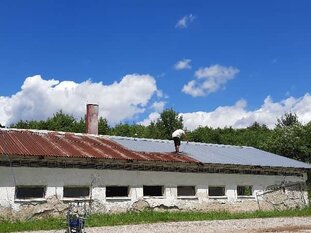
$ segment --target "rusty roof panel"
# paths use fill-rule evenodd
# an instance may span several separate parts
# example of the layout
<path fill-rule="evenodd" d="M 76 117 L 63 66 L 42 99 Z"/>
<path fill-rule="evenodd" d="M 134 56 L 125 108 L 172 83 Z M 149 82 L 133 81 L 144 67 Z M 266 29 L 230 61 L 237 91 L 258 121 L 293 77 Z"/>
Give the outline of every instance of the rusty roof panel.
<path fill-rule="evenodd" d="M 107 137 L 103 136 L 98 136 L 86 134 L 81 134 L 34 130 L 0 129 L 0 154 L 33 156 L 54 157 L 59 157 L 88 158 L 125 160 L 148 161 L 177 162 L 198 162 L 198 161 L 188 156 L 175 156 L 177 155 L 169 152 L 148 152 L 134 151 L 127 148 Z"/>

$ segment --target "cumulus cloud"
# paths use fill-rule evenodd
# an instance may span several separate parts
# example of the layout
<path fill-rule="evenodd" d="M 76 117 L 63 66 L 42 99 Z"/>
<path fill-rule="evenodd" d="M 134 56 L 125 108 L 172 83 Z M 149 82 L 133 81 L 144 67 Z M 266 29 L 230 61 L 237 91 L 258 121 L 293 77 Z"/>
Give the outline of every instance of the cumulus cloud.
<path fill-rule="evenodd" d="M 256 121 L 261 124 L 266 124 L 269 128 L 273 128 L 276 123 L 276 119 L 279 118 L 287 112 L 296 113 L 299 119 L 302 123 L 307 123 L 311 121 L 311 97 L 308 93 L 299 98 L 290 97 L 279 102 L 273 102 L 270 96 L 266 97 L 261 107 L 253 111 L 247 111 L 247 104 L 245 100 L 239 100 L 232 106 L 221 106 L 210 112 L 201 112 L 183 113 L 179 114 L 183 117 L 185 127 L 191 130 L 201 126 L 207 126 L 215 128 L 220 127 L 220 128 L 232 126 L 234 128 L 244 128 L 250 126 Z"/>
<path fill-rule="evenodd" d="M 187 69 L 191 69 L 191 65 L 190 64 L 191 60 L 189 59 L 184 59 L 179 61 L 174 65 L 174 69 L 179 70 Z"/>
<path fill-rule="evenodd" d="M 150 113 L 148 117 L 147 119 L 146 117 L 146 119 L 142 121 L 137 123 L 138 124 L 145 126 L 147 126 L 151 124 L 151 122 L 156 122 L 160 117 L 160 113 L 156 112 L 152 112 L 154 113 Z"/>
<path fill-rule="evenodd" d="M 162 101 L 157 101 L 159 102 L 154 102 L 152 105 L 152 109 L 153 107 L 154 111 L 158 112 L 162 112 L 164 109 L 164 105 L 165 107 L 166 102 Z"/>
<path fill-rule="evenodd" d="M 40 120 L 52 116 L 56 111 L 63 110 L 64 113 L 72 114 L 76 118 L 84 117 L 86 105 L 88 103 L 97 103 L 100 107 L 100 116 L 104 117 L 111 123 L 117 123 L 123 120 L 134 118 L 138 114 L 144 112 L 153 95 L 157 95 L 158 92 L 155 79 L 151 75 L 130 74 L 123 77 L 120 82 L 115 82 L 107 86 L 101 82 L 95 83 L 88 80 L 80 83 L 76 83 L 72 81 L 59 81 L 54 79 L 46 80 L 39 75 L 26 78 L 19 92 L 11 96 L 0 96 L 0 123 L 8 126 L 12 123 L 22 120 Z"/>
<path fill-rule="evenodd" d="M 230 80 L 234 78 L 239 72 L 238 68 L 232 67 L 226 67 L 219 65 L 211 65 L 213 66 L 198 69 L 195 73 L 195 75 L 196 79 L 190 81 L 185 85 L 184 86 L 182 90 L 183 92 L 190 95 L 194 97 L 203 96 L 205 96 L 209 94 L 217 91 L 221 88 L 224 88 L 226 83 Z"/>
<path fill-rule="evenodd" d="M 165 107 L 166 102 L 162 101 L 157 101 L 159 102 L 154 102 L 151 107 L 154 111 L 155 112 L 150 113 L 147 118 L 142 121 L 141 121 L 136 124 L 144 125 L 142 126 L 146 126 L 150 125 L 151 122 L 155 122 L 160 118 L 160 114 L 164 109 L 164 105 Z"/>
<path fill-rule="evenodd" d="M 180 19 L 178 21 L 175 26 L 176 28 L 183 29 L 187 28 L 190 24 L 191 23 L 192 23 L 195 18 L 196 17 L 191 14 L 188 15 L 186 15 Z"/>

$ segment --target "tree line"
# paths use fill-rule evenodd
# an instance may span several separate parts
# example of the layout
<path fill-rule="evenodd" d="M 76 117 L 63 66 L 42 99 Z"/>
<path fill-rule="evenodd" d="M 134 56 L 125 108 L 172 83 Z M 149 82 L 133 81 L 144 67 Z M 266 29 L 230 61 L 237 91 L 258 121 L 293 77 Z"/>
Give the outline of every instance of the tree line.
<path fill-rule="evenodd" d="M 311 122 L 304 125 L 300 122 L 296 114 L 290 113 L 285 113 L 285 115 L 278 119 L 274 129 L 270 129 L 265 125 L 254 122 L 250 127 L 239 129 L 235 129 L 231 127 L 219 128 L 212 128 L 207 126 L 203 127 L 199 127 L 191 131 L 187 131 L 188 141 L 244 146 L 250 146 L 284 156 L 306 162 L 311 162 Z M 99 134 L 106 135 L 112 135 L 142 138 L 167 139 L 171 139 L 171 135 L 174 130 L 178 128 L 183 128 L 183 118 L 176 112 L 172 109 L 166 109 L 160 114 L 160 118 L 156 121 L 152 122 L 147 126 L 136 124 L 120 123 L 113 126 L 109 126 L 108 122 L 105 118 L 99 117 Z M 71 115 L 59 111 L 46 120 L 36 121 L 20 121 L 10 126 L 12 128 L 49 130 L 70 132 L 85 133 L 86 122 L 83 118 L 77 120 Z"/>

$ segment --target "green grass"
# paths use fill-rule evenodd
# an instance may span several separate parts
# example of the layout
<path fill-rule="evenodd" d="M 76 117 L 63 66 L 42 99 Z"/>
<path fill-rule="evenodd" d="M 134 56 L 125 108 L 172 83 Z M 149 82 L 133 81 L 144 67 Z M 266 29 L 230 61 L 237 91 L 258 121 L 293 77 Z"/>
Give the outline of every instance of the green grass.
<path fill-rule="evenodd" d="M 165 222 L 188 221 L 216 220 L 237 219 L 256 218 L 279 217 L 296 217 L 311 216 L 311 207 L 300 210 L 272 211 L 262 211 L 237 213 L 221 212 L 164 212 L 146 211 L 138 213 L 103 214 L 94 214 L 88 217 L 87 222 L 87 227 L 112 226 L 119 225 L 148 223 Z M 0 223 L 0 232 L 28 231 L 35 230 L 47 230 L 66 229 L 66 223 L 65 218 L 47 218 L 49 219 L 27 221 L 23 222 L 21 221 L 11 222 L 5 221 Z"/>
<path fill-rule="evenodd" d="M 22 231 L 43 230 L 62 229 L 66 229 L 66 223 L 64 219 L 58 218 L 49 218 L 40 220 L 24 221 L 14 221 L 16 222 L 2 221 L 0 224 L 0 232 L 11 232 Z"/>

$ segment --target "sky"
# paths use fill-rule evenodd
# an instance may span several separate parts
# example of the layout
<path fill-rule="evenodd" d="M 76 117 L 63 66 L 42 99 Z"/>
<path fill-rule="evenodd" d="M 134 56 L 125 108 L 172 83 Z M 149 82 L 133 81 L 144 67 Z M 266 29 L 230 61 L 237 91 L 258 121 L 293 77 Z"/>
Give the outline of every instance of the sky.
<path fill-rule="evenodd" d="M 84 117 L 87 102 L 99 104 L 99 112 L 112 126 L 119 123 L 134 123 L 147 125 L 156 120 L 162 111 L 171 108 L 183 117 L 185 128 L 192 130 L 200 126 L 245 128 L 257 121 L 271 128 L 275 126 L 276 120 L 286 112 L 296 113 L 302 123 L 311 122 L 311 98 L 310 94 L 311 80 L 311 1 L 272 0 L 199 0 L 193 1 L 135 0 L 131 1 L 109 0 L 102 1 L 60 0 L 1 0 L 0 5 L 0 124 L 8 126 L 20 120 L 45 120 L 59 110 L 72 115 L 78 119 Z"/>

